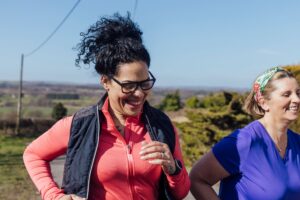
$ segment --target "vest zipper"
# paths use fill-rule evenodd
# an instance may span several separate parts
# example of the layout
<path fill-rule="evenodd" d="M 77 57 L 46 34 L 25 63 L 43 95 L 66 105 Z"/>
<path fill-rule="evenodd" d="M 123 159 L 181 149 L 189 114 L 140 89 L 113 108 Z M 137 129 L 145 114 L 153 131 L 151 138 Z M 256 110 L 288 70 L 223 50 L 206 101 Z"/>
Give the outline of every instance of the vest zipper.
<path fill-rule="evenodd" d="M 99 119 L 100 121 L 99 114 L 99 108 L 97 104 L 97 112 L 96 110 L 97 116 L 97 125 L 98 123 L 97 138 L 96 147 L 94 153 L 93 158 L 89 172 L 87 187 L 87 191 L 86 200 L 88 200 L 89 193 L 90 187 L 90 180 L 93 167 L 93 166 L 95 159 L 98 148 L 99 142 L 99 137 L 100 127 L 100 123 Z"/>

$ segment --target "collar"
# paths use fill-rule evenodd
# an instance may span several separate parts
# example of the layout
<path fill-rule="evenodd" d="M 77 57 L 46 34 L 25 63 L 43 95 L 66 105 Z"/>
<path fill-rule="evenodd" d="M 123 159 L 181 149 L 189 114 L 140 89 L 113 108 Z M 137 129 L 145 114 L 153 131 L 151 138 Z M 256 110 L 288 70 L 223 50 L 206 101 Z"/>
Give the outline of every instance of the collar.
<path fill-rule="evenodd" d="M 113 119 L 109 111 L 109 101 L 108 96 L 105 100 L 101 110 L 107 122 L 108 129 L 114 128 L 115 126 Z M 140 122 L 142 114 L 142 112 L 141 112 L 136 116 L 130 116 L 126 117 L 125 123 L 130 122 L 136 122 L 136 123 Z"/>

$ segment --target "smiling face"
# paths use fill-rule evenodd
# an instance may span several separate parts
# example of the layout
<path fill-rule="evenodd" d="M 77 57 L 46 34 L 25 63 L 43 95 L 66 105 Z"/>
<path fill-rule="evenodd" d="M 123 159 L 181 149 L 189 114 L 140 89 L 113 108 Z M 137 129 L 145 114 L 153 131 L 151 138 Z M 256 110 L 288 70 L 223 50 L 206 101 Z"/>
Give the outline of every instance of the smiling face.
<path fill-rule="evenodd" d="M 115 115 L 126 117 L 127 116 L 134 116 L 138 115 L 141 111 L 144 103 L 147 97 L 151 90 L 142 90 L 139 86 L 134 92 L 127 94 L 123 93 L 120 85 L 116 81 L 104 75 L 101 79 L 102 84 L 108 92 L 109 104 L 111 109 Z M 136 82 L 143 81 L 149 79 L 148 66 L 143 62 L 134 62 L 130 63 L 120 64 L 118 67 L 117 74 L 112 77 L 121 83 Z"/>
<path fill-rule="evenodd" d="M 270 93 L 269 98 L 264 100 L 264 104 L 263 102 L 262 107 L 266 112 L 265 115 L 270 115 L 272 118 L 277 119 L 278 122 L 283 120 L 286 121 L 291 122 L 297 119 L 299 111 L 300 101 L 300 88 L 298 83 L 295 78 L 291 78 L 287 77 L 285 78 L 284 78 L 272 81 L 272 86 L 274 90 Z"/>

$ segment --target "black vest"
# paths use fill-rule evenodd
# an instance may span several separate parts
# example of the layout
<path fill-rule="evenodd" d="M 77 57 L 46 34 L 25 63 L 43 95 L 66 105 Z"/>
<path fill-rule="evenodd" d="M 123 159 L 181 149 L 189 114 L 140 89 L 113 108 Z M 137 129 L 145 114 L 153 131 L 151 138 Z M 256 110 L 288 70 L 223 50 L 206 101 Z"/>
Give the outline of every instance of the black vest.
<path fill-rule="evenodd" d="M 66 194 L 75 194 L 86 199 L 88 197 L 90 177 L 94 161 L 98 147 L 99 139 L 101 128 L 101 123 L 104 117 L 101 111 L 103 104 L 107 97 L 106 93 L 97 105 L 84 108 L 75 113 L 72 123 L 70 137 L 66 157 L 62 187 Z M 143 108 L 142 120 L 152 140 L 160 141 L 167 144 L 172 152 L 174 152 L 175 146 L 175 135 L 173 126 L 169 118 L 162 112 L 152 107 L 146 101 Z M 160 184 L 159 199 L 166 200 L 174 199 L 168 190 L 168 184 L 164 173 L 162 173 Z"/>

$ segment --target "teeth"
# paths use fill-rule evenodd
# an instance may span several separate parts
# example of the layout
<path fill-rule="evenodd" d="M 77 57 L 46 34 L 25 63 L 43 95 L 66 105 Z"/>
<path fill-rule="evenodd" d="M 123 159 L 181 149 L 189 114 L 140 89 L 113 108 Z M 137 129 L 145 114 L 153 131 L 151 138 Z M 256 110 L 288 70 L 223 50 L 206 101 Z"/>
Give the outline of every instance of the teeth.
<path fill-rule="evenodd" d="M 290 109 L 288 110 L 297 111 L 298 111 L 298 106 L 293 106 L 288 108 Z"/>
<path fill-rule="evenodd" d="M 137 105 L 135 106 L 140 105 L 140 104 L 139 100 L 138 102 L 134 101 L 128 101 L 129 104 L 135 105 Z"/>

